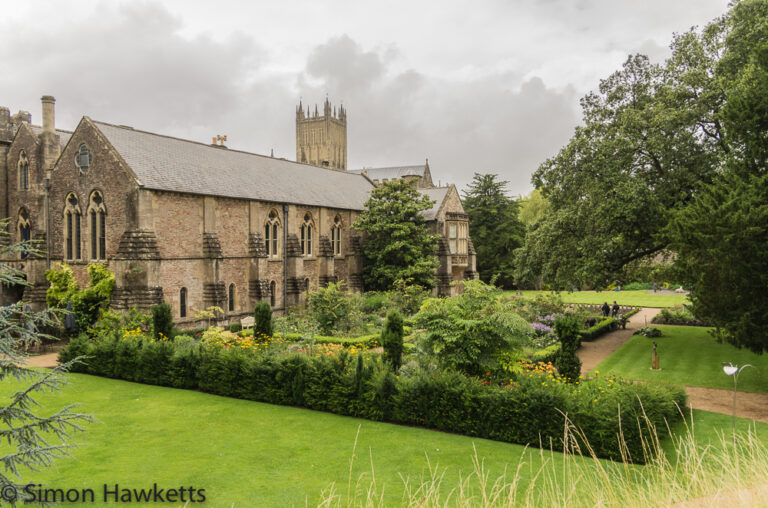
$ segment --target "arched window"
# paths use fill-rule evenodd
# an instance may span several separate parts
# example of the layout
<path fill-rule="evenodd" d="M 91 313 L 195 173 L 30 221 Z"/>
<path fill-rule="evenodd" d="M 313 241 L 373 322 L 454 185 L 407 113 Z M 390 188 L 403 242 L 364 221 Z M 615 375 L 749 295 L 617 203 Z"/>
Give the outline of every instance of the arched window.
<path fill-rule="evenodd" d="M 230 284 L 228 290 L 228 310 L 231 312 L 235 310 L 235 286 L 234 284 Z"/>
<path fill-rule="evenodd" d="M 73 193 L 70 193 L 67 197 L 65 205 L 64 218 L 65 255 L 66 259 L 71 260 L 81 259 L 82 255 L 81 248 L 81 214 L 78 197 Z"/>
<path fill-rule="evenodd" d="M 26 152 L 22 150 L 19 155 L 18 168 L 18 174 L 19 190 L 25 190 L 29 189 L 29 161 Z"/>
<path fill-rule="evenodd" d="M 278 231 L 279 221 L 277 212 L 274 210 L 270 210 L 265 226 L 265 240 L 266 252 L 269 257 L 276 257 L 278 254 Z"/>
<path fill-rule="evenodd" d="M 18 234 L 18 238 L 20 242 L 29 242 L 31 238 L 31 227 L 29 214 L 26 208 L 20 208 L 19 214 L 17 222 Z M 21 259 L 26 259 L 29 253 L 25 250 L 21 252 Z M 32 248 L 27 243 L 26 248 Z"/>
<path fill-rule="evenodd" d="M 88 148 L 85 144 L 81 144 L 75 156 L 75 163 L 76 165 L 82 173 L 86 172 L 90 166 L 92 162 L 92 154 Z"/>
<path fill-rule="evenodd" d="M 312 256 L 312 247 L 313 225 L 311 214 L 308 211 L 304 216 L 303 223 L 301 226 L 301 233 L 300 240 L 301 248 L 303 255 L 308 256 Z"/>
<path fill-rule="evenodd" d="M 90 233 L 91 259 L 95 259 L 102 260 L 106 259 L 106 211 L 102 195 L 99 191 L 93 191 L 90 196 L 88 213 L 90 224 Z"/>
<path fill-rule="evenodd" d="M 275 307 L 276 297 L 276 283 L 273 279 L 273 281 L 271 281 L 269 286 L 270 294 L 270 305 L 273 309 Z"/>
<path fill-rule="evenodd" d="M 342 224 L 340 216 L 337 215 L 334 219 L 334 223 L 331 229 L 331 244 L 332 250 L 334 255 L 341 255 L 341 234 Z"/>
<path fill-rule="evenodd" d="M 180 291 L 179 300 L 179 314 L 181 318 L 185 318 L 187 314 L 187 289 L 183 286 Z"/>

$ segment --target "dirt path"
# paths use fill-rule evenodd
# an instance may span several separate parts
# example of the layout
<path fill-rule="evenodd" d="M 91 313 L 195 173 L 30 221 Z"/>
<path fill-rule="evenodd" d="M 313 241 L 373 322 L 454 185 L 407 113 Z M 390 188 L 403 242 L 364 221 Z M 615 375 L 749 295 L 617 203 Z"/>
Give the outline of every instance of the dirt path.
<path fill-rule="evenodd" d="M 33 367 L 46 368 L 53 368 L 58 366 L 58 352 L 54 352 L 30 357 L 26 359 L 25 366 Z"/>
<path fill-rule="evenodd" d="M 653 308 L 642 308 L 639 312 L 630 318 L 625 330 L 618 330 L 608 333 L 594 341 L 582 343 L 577 353 L 582 362 L 582 374 L 584 374 L 592 369 L 618 349 L 622 344 L 631 338 L 634 331 L 645 326 L 650 323 L 652 318 L 659 313 L 661 309 Z"/>
<path fill-rule="evenodd" d="M 700 387 L 684 386 L 689 398 L 688 406 L 697 409 L 727 414 L 733 414 L 733 391 Z M 768 394 L 737 391 L 736 416 L 768 423 Z"/>
<path fill-rule="evenodd" d="M 631 317 L 626 329 L 610 332 L 592 342 L 584 342 L 577 353 L 582 362 L 582 374 L 587 373 L 618 349 L 623 343 L 630 339 L 634 331 L 649 324 L 654 316 L 659 313 L 661 309 L 649 308 L 644 308 L 639 312 Z M 688 386 L 684 386 L 689 398 L 689 406 L 696 409 L 728 414 L 732 414 L 733 408 L 733 391 L 727 390 Z M 745 392 L 740 391 L 737 395 L 736 416 L 768 423 L 768 394 Z"/>

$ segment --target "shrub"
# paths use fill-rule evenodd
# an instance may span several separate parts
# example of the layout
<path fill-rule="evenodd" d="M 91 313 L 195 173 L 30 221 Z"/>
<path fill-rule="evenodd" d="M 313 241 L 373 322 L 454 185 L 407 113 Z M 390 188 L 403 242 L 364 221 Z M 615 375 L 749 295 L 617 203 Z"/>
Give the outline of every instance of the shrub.
<path fill-rule="evenodd" d="M 326 287 L 322 287 L 309 294 L 309 306 L 314 320 L 317 322 L 320 332 L 325 335 L 330 335 L 339 323 L 341 321 L 348 318 L 352 307 L 352 300 L 345 290 L 344 283 L 329 283 Z"/>
<path fill-rule="evenodd" d="M 242 326 L 241 323 L 234 323 L 229 326 L 229 331 L 233 332 L 234 333 L 240 332 L 242 330 Z"/>
<path fill-rule="evenodd" d="M 555 365 L 560 375 L 570 381 L 575 381 L 580 377 L 582 364 L 576 353 L 579 343 L 580 320 L 577 316 L 571 315 L 565 315 L 555 319 L 555 331 L 560 341 L 561 348 L 555 359 Z"/>
<path fill-rule="evenodd" d="M 172 338 L 174 325 L 171 306 L 165 302 L 152 307 L 151 310 L 152 320 L 154 333 L 156 338 Z"/>
<path fill-rule="evenodd" d="M 73 340 L 61 354 L 66 356 L 82 350 L 91 357 L 73 367 L 75 371 L 200 390 L 210 393 L 284 405 L 296 405 L 340 414 L 421 426 L 514 443 L 561 447 L 566 414 L 572 423 L 583 431 L 583 437 L 590 442 L 597 456 L 618 459 L 625 450 L 636 463 L 645 460 L 642 438 L 647 435 L 646 414 L 650 424 L 657 427 L 680 418 L 677 406 L 684 407 L 685 395 L 682 389 L 604 379 L 597 379 L 574 384 L 557 383 L 534 375 L 518 377 L 516 385 L 498 386 L 481 384 L 480 380 L 456 372 L 415 370 L 412 374 L 398 378 L 378 360 L 358 356 L 355 360 L 343 350 L 334 356 L 294 354 L 282 355 L 256 354 L 246 349 L 199 344 L 188 336 L 180 336 L 171 341 L 155 342 L 137 335 L 124 338 L 113 335 L 103 340 L 87 340 L 84 334 Z M 625 438 L 626 448 L 617 445 L 620 433 Z"/>
<path fill-rule="evenodd" d="M 410 316 L 418 312 L 422 304 L 429 296 L 428 290 L 424 287 L 413 283 L 413 280 L 410 278 L 406 280 L 398 280 L 394 282 L 392 291 L 389 294 L 393 305 L 397 308 L 405 315 Z"/>
<path fill-rule="evenodd" d="M 698 319 L 688 310 L 684 307 L 677 307 L 675 308 L 665 308 L 661 310 L 661 312 L 652 318 L 651 322 L 655 324 L 683 325 L 690 326 L 708 326 L 707 324 L 703 323 Z"/>
<path fill-rule="evenodd" d="M 608 318 L 603 318 L 593 326 L 584 330 L 579 330 L 578 333 L 581 341 L 590 341 L 596 339 L 604 334 L 616 329 L 618 326 L 617 320 L 613 318 L 607 317 Z"/>
<path fill-rule="evenodd" d="M 383 347 L 383 358 L 391 367 L 396 373 L 402 364 L 403 342 L 403 320 L 401 315 L 398 311 L 393 311 L 388 314 L 384 325 L 384 329 L 381 335 L 381 344 Z"/>
<path fill-rule="evenodd" d="M 268 336 L 273 336 L 272 315 L 272 310 L 268 302 L 258 302 L 254 309 L 254 329 L 253 327 L 254 334 L 262 334 Z"/>
<path fill-rule="evenodd" d="M 383 292 L 368 292 L 361 296 L 361 300 L 359 307 L 362 312 L 369 313 L 377 313 L 385 309 L 389 302 L 387 293 Z"/>
<path fill-rule="evenodd" d="M 622 290 L 630 291 L 631 290 L 649 290 L 653 289 L 653 284 L 645 282 L 632 282 L 622 286 Z"/>
<path fill-rule="evenodd" d="M 647 326 L 635 331 L 633 335 L 639 335 L 644 336 L 649 338 L 653 338 L 662 337 L 662 332 L 659 328 Z"/>
<path fill-rule="evenodd" d="M 425 354 L 434 358 L 441 367 L 458 371 L 471 375 L 480 375 L 489 370 L 496 370 L 499 353 L 519 349 L 527 339 L 530 328 L 527 322 L 514 311 L 513 303 L 503 298 L 501 290 L 480 281 L 463 281 L 464 291 L 459 295 L 449 298 L 432 298 L 425 301 L 416 317 L 417 326 L 425 330 L 418 333 L 419 346 Z"/>
<path fill-rule="evenodd" d="M 85 331 L 97 321 L 101 312 L 108 309 L 111 296 L 115 286 L 115 278 L 113 273 L 104 265 L 100 263 L 93 263 L 88 265 L 89 282 L 87 287 L 81 290 L 74 277 L 71 267 L 65 264 L 59 264 L 60 269 L 51 269 L 46 271 L 46 278 L 51 284 L 46 293 L 47 306 L 64 309 L 71 304 L 78 331 Z"/>

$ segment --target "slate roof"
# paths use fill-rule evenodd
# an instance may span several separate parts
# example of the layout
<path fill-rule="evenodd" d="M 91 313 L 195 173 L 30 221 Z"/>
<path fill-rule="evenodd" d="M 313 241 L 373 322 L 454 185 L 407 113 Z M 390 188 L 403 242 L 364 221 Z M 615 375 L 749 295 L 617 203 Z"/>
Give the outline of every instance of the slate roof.
<path fill-rule="evenodd" d="M 426 196 L 431 200 L 435 201 L 434 205 L 429 209 L 421 212 L 427 221 L 435 220 L 442 204 L 446 197 L 450 187 L 434 187 L 436 188 L 422 189 L 418 189 L 418 192 Z"/>
<path fill-rule="evenodd" d="M 73 132 L 62 130 L 56 129 L 56 133 L 60 136 L 60 144 L 63 149 L 71 137 Z M 33 125 L 30 124 L 29 126 L 32 130 L 36 136 L 40 136 L 42 134 L 43 130 L 41 126 Z"/>
<path fill-rule="evenodd" d="M 94 125 L 100 130 L 136 175 L 139 185 L 148 189 L 276 202 L 345 209 L 362 210 L 373 186 L 364 176 L 349 172 L 317 167 L 276 158 L 239 151 L 137 130 L 131 128 L 94 121 Z"/>
<path fill-rule="evenodd" d="M 426 169 L 426 164 L 422 164 L 420 165 L 391 167 L 375 168 L 369 168 L 349 170 L 350 172 L 362 174 L 364 171 L 371 180 L 378 180 L 400 178 L 407 176 L 416 176 L 423 177 Z"/>

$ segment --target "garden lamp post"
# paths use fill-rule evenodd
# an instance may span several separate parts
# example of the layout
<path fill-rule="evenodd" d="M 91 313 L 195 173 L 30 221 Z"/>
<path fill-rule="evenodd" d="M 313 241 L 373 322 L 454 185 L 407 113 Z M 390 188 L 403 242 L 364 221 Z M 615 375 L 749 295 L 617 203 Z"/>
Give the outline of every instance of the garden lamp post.
<path fill-rule="evenodd" d="M 742 370 L 748 367 L 754 367 L 750 364 L 746 364 L 740 367 L 729 362 L 730 363 L 723 363 L 723 370 L 725 374 L 733 377 L 734 383 L 733 401 L 732 422 L 732 432 L 733 442 L 735 446 L 735 421 L 737 385 L 738 377 Z"/>

